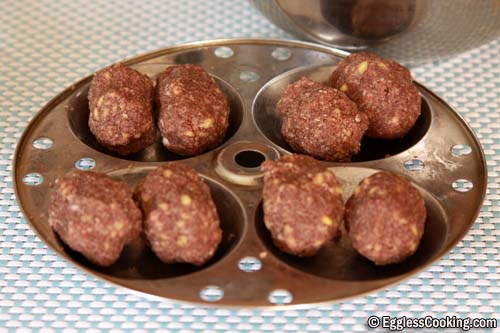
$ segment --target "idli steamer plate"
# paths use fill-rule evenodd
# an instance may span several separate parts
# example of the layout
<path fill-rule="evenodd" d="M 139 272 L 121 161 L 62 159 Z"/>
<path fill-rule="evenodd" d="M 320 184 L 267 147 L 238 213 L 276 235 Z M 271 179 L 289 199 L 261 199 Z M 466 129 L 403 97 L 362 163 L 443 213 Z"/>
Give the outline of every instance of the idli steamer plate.
<path fill-rule="evenodd" d="M 395 141 L 364 139 L 361 152 L 349 163 L 324 162 L 342 182 L 346 200 L 360 180 L 380 170 L 395 172 L 411 180 L 425 198 L 428 216 L 422 241 L 416 253 L 400 265 L 377 266 L 357 254 L 351 246 L 347 234 L 326 244 L 316 256 L 309 258 L 297 258 L 280 252 L 272 243 L 269 233 L 264 225 L 261 201 L 262 173 L 258 165 L 265 159 L 276 159 L 292 152 L 279 133 L 280 121 L 273 113 L 277 100 L 286 85 L 304 76 L 326 82 L 333 68 L 347 53 L 343 51 L 309 43 L 273 40 L 236 39 L 199 42 L 164 49 L 136 57 L 123 62 L 154 78 L 169 65 L 183 63 L 199 64 L 215 77 L 218 83 L 229 98 L 231 109 L 229 130 L 224 143 L 215 149 L 194 157 L 184 158 L 169 152 L 158 142 L 139 153 L 124 157 L 113 155 L 98 145 L 89 130 L 87 93 L 92 77 L 87 77 L 68 88 L 45 105 L 27 126 L 17 146 L 14 164 L 14 185 L 19 205 L 33 229 L 43 241 L 63 258 L 96 277 L 145 295 L 207 305 L 238 307 L 271 307 L 294 306 L 337 301 L 381 289 L 414 275 L 446 254 L 462 239 L 477 217 L 485 195 L 487 176 L 485 157 L 480 144 L 467 123 L 447 104 L 424 86 L 416 83 L 422 97 L 422 113 L 412 131 L 403 139 Z M 57 178 L 76 168 L 104 173 L 126 181 L 133 187 L 146 173 L 167 161 L 178 160 L 195 168 L 210 187 L 221 219 L 223 240 L 213 260 L 201 267 L 184 264 L 162 264 L 141 239 L 125 248 L 118 262 L 107 268 L 95 266 L 61 242 L 48 223 L 50 185 Z"/>

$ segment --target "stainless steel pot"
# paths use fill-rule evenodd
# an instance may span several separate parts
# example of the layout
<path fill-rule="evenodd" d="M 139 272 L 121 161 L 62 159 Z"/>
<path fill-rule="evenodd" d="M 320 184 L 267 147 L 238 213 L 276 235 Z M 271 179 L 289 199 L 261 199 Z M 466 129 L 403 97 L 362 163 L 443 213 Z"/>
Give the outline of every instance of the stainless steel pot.
<path fill-rule="evenodd" d="M 271 21 L 299 38 L 313 41 L 326 45 L 353 51 L 358 50 L 369 49 L 382 55 L 407 63 L 418 63 L 453 55 L 479 46 L 500 36 L 500 0 L 330 0 L 252 0 L 253 4 Z"/>

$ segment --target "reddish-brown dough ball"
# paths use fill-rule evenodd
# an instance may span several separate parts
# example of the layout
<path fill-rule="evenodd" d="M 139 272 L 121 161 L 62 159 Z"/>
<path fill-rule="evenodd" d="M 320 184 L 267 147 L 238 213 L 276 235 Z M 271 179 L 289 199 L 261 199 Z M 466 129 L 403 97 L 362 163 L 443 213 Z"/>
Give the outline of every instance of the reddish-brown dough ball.
<path fill-rule="evenodd" d="M 312 93 L 324 87 L 324 85 L 316 81 L 304 77 L 299 80 L 293 83 L 287 85 L 282 94 L 278 102 L 276 107 L 276 111 L 277 115 L 283 117 L 291 113 L 300 112 L 299 103 L 303 100 L 310 100 Z"/>
<path fill-rule="evenodd" d="M 95 106 L 92 110 L 89 119 L 89 126 L 97 141 L 104 147 L 121 155 L 125 155 L 139 151 L 154 143 L 156 136 L 156 129 L 150 103 L 147 99 L 137 95 L 135 91 L 128 88 L 109 89 L 105 94 L 100 96 Z"/>
<path fill-rule="evenodd" d="M 264 172 L 263 205 L 265 225 L 270 232 L 275 245 L 284 252 L 299 256 L 313 256 L 324 243 L 332 239 L 336 234 L 343 217 L 344 207 L 341 188 L 333 173 L 312 157 L 294 154 L 285 156 L 277 161 L 267 161 L 262 164 Z"/>
<path fill-rule="evenodd" d="M 362 180 L 346 205 L 345 221 L 354 248 L 362 255 L 377 264 L 382 265 L 401 262 L 413 254 L 416 250 L 423 234 L 426 218 L 426 212 L 425 203 L 418 190 L 407 180 L 394 174 L 386 172 L 379 172 Z"/>
<path fill-rule="evenodd" d="M 90 261 L 101 266 L 107 266 L 112 264 L 118 259 L 125 244 L 137 238 L 142 230 L 141 213 L 132 198 L 132 193 L 127 184 L 121 181 L 111 179 L 105 175 L 99 174 L 89 171 L 74 171 L 55 181 L 49 211 L 49 224 L 59 235 L 62 240 L 72 249 L 83 254 Z"/>
<path fill-rule="evenodd" d="M 156 129 L 153 112 L 153 100 L 154 92 L 152 82 L 147 76 L 133 69 L 121 64 L 117 64 L 100 71 L 95 74 L 89 90 L 89 127 L 98 142 L 107 149 L 122 155 L 126 155 L 140 151 L 153 143 L 156 137 Z"/>
<path fill-rule="evenodd" d="M 336 89 L 311 80 L 307 78 L 302 79 L 288 86 L 278 104 L 277 113 L 283 116 L 281 131 L 283 137 L 295 152 L 306 153 L 320 159 L 331 161 L 349 161 L 351 157 L 359 152 L 362 138 L 368 127 L 368 119 L 366 115 L 358 110 L 355 104 L 343 93 Z"/>
<path fill-rule="evenodd" d="M 411 74 L 408 69 L 394 61 L 383 58 L 371 53 L 362 52 L 353 54 L 344 59 L 333 72 L 330 78 L 330 83 L 335 87 L 346 93 L 357 105 L 359 110 L 367 114 L 370 122 L 366 135 L 374 138 L 391 139 L 404 137 L 414 125 L 421 112 L 421 100 L 418 90 L 412 81 Z"/>
<path fill-rule="evenodd" d="M 154 252 L 163 262 L 168 263 L 183 262 L 198 265 L 202 265 L 212 258 L 222 238 L 222 233 L 216 207 L 212 199 L 209 187 L 204 183 L 193 169 L 180 163 L 169 163 L 150 172 L 136 188 L 136 197 L 145 215 L 144 230 Z"/>
<path fill-rule="evenodd" d="M 169 150 L 177 154 L 190 156 L 199 154 L 217 146 L 223 142 L 228 126 L 230 110 L 228 100 L 213 78 L 200 66 L 191 64 L 170 66 L 157 77 L 156 100 L 159 107 L 158 125 L 163 138 L 163 144 Z"/>
<path fill-rule="evenodd" d="M 95 105 L 100 96 L 112 89 L 117 89 L 125 87 L 129 88 L 148 100 L 148 102 L 152 102 L 154 97 L 154 92 L 153 83 L 147 75 L 141 73 L 136 70 L 121 63 L 118 63 L 99 71 L 95 73 L 89 91 L 89 95 L 90 109 L 92 109 Z"/>

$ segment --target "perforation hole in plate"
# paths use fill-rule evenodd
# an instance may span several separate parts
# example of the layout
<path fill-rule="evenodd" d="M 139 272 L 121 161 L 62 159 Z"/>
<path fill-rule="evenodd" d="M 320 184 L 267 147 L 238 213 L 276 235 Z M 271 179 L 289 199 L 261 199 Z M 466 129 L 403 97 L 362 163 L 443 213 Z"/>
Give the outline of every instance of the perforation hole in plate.
<path fill-rule="evenodd" d="M 25 184 L 29 186 L 35 186 L 39 185 L 43 183 L 43 177 L 41 174 L 37 173 L 29 173 L 25 175 L 24 175 L 22 180 L 24 184 Z"/>
<path fill-rule="evenodd" d="M 276 305 L 282 305 L 291 303 L 293 299 L 293 296 L 291 292 L 285 289 L 277 289 L 270 292 L 270 293 L 268 297 L 269 302 Z"/>
<path fill-rule="evenodd" d="M 453 156 L 460 156 L 469 155 L 472 151 L 471 147 L 469 145 L 465 144 L 459 144 L 452 146 L 451 151 Z"/>
<path fill-rule="evenodd" d="M 252 71 L 242 71 L 240 74 L 240 80 L 241 80 L 245 82 L 254 82 L 258 80 L 259 79 L 259 75 L 256 73 Z"/>
<path fill-rule="evenodd" d="M 291 57 L 292 53 L 290 49 L 278 47 L 273 50 L 271 55 L 272 55 L 273 58 L 280 61 L 284 61 L 289 59 Z"/>
<path fill-rule="evenodd" d="M 85 157 L 80 159 L 75 162 L 75 167 L 78 169 L 83 171 L 87 171 L 92 169 L 96 166 L 96 162 L 94 159 L 87 157 Z"/>
<path fill-rule="evenodd" d="M 205 301 L 210 302 L 216 302 L 222 299 L 224 295 L 224 291 L 219 287 L 217 286 L 211 285 L 203 288 L 200 292 L 200 298 Z"/>
<path fill-rule="evenodd" d="M 261 262 L 258 258 L 250 256 L 248 256 L 241 259 L 238 264 L 238 268 L 243 271 L 246 272 L 255 272 L 260 270 L 262 266 Z"/>
<path fill-rule="evenodd" d="M 53 140 L 49 138 L 45 137 L 39 137 L 33 141 L 33 147 L 40 150 L 45 150 L 50 149 L 53 145 Z"/>
<path fill-rule="evenodd" d="M 412 159 L 404 162 L 404 166 L 406 170 L 411 171 L 419 171 L 423 169 L 424 167 L 425 166 L 423 161 L 419 159 Z"/>
<path fill-rule="evenodd" d="M 229 58 L 233 56 L 234 55 L 234 51 L 229 47 L 219 47 L 214 50 L 214 54 L 218 57 L 221 58 Z"/>
<path fill-rule="evenodd" d="M 464 179 L 456 179 L 452 184 L 453 189 L 458 192 L 468 192 L 473 188 L 473 184 L 471 181 Z"/>

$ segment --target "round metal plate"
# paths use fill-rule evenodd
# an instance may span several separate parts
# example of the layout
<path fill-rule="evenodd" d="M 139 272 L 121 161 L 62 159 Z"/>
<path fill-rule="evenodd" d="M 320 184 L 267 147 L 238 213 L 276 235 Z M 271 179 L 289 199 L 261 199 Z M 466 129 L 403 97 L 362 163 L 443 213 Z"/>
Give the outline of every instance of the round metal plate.
<path fill-rule="evenodd" d="M 215 304 L 219 306 L 275 307 L 336 301 L 387 287 L 420 271 L 450 251 L 472 225 L 480 209 L 486 189 L 486 162 L 479 142 L 463 119 L 443 101 L 423 86 L 417 84 L 423 99 L 422 114 L 413 130 L 403 139 L 394 141 L 364 140 L 361 153 L 350 163 L 326 163 L 343 183 L 346 199 L 361 179 L 379 170 L 387 170 L 406 176 L 419 188 L 426 201 L 428 217 L 422 242 L 416 254 L 402 264 L 379 267 L 359 256 L 352 248 L 346 234 L 328 243 L 312 258 L 300 259 L 281 253 L 274 247 L 262 220 L 261 195 L 261 170 L 252 159 L 275 159 L 291 151 L 279 134 L 279 121 L 272 112 L 284 86 L 304 75 L 324 82 L 335 65 L 345 56 L 345 52 L 313 44 L 271 40 L 220 40 L 190 44 L 161 50 L 137 57 L 124 62 L 153 78 L 168 65 L 180 63 L 195 63 L 201 65 L 214 76 L 229 98 L 231 107 L 230 126 L 225 142 L 216 149 L 191 158 L 183 158 L 165 150 L 159 142 L 137 154 L 122 158 L 110 154 L 96 143 L 87 126 L 88 109 L 87 92 L 91 77 L 79 81 L 53 99 L 38 113 L 27 127 L 17 147 L 14 166 L 14 183 L 19 205 L 38 236 L 61 256 L 83 270 L 99 278 L 144 294 L 194 303 Z M 169 160 L 179 160 L 195 168 L 210 187 L 220 216 L 224 236 L 214 260 L 202 267 L 178 264 L 170 265 L 161 263 L 140 239 L 126 247 L 117 263 L 107 268 L 96 267 L 63 244 L 47 223 L 47 212 L 50 200 L 50 184 L 57 178 L 77 167 L 101 172 L 126 181 L 133 187 L 151 169 Z"/>

